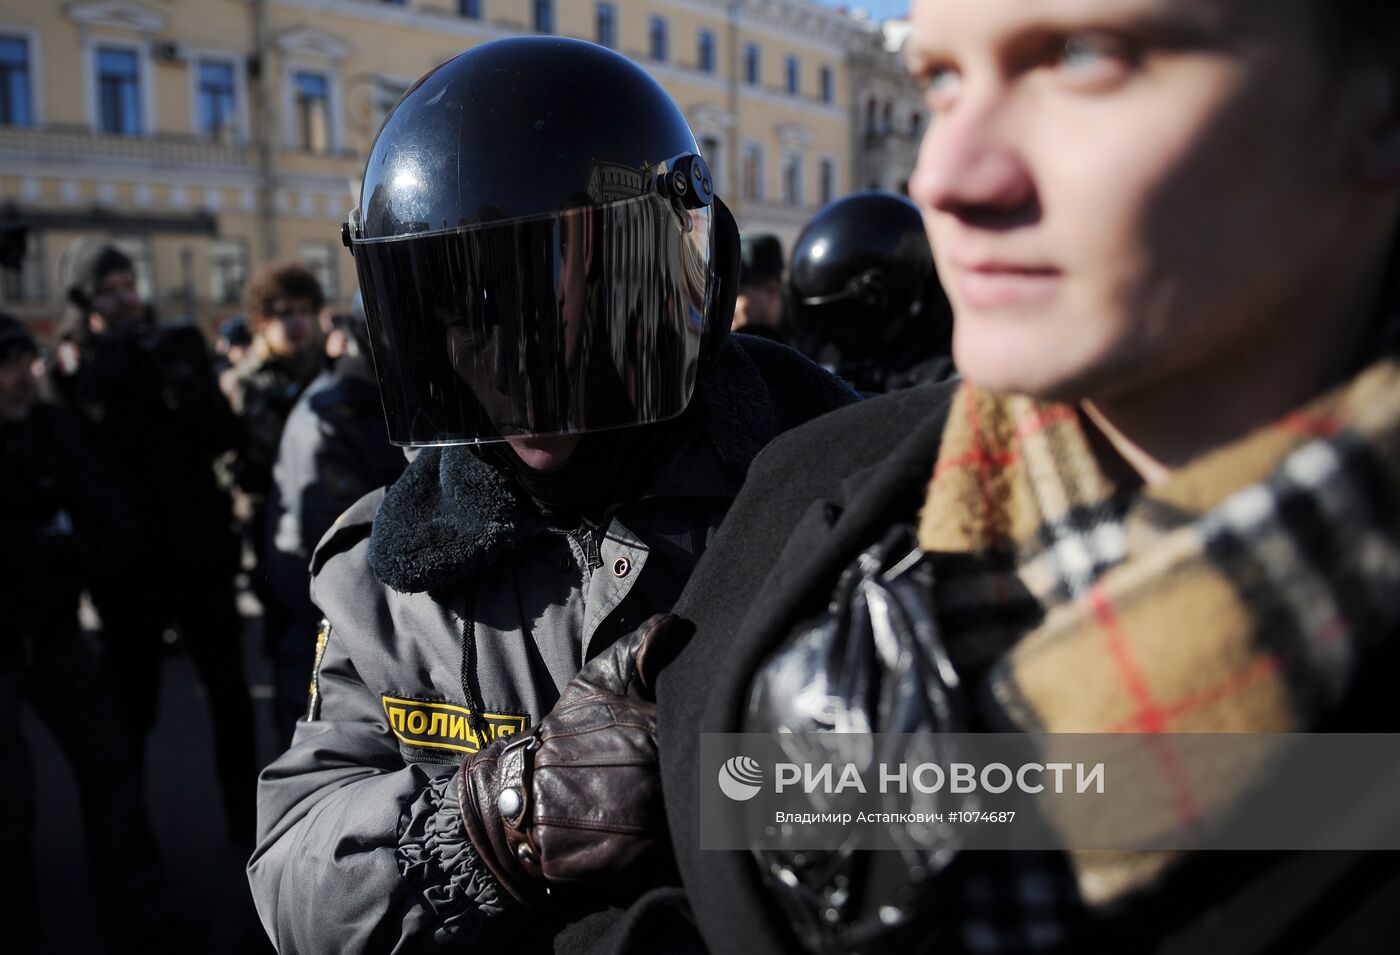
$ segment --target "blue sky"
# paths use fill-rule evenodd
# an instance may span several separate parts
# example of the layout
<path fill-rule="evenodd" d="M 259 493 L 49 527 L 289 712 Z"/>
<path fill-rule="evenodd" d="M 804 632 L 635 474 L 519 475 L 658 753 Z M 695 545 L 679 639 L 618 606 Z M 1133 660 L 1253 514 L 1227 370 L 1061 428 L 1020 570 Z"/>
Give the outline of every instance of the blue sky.
<path fill-rule="evenodd" d="M 822 5 L 835 8 L 844 6 L 849 9 L 864 7 L 871 15 L 872 19 L 879 20 L 895 16 L 906 17 L 910 4 L 909 0 L 818 0 Z"/>

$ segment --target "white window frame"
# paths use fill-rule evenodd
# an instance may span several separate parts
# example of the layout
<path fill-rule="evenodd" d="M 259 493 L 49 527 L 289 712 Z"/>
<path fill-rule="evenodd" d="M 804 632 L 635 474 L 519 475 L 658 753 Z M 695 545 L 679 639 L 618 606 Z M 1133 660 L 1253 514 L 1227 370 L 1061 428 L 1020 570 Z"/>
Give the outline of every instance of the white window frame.
<path fill-rule="evenodd" d="M 206 263 L 208 270 L 209 301 L 219 305 L 236 305 L 241 302 L 243 290 L 252 272 L 250 243 L 247 239 L 237 236 L 224 236 L 212 240 L 206 250 Z M 238 245 L 242 252 L 242 271 L 240 287 L 232 299 L 225 299 L 221 294 L 223 290 L 215 287 L 214 246 L 220 242 Z"/>
<path fill-rule="evenodd" d="M 310 240 L 301 242 L 298 248 L 297 260 L 315 274 L 316 270 L 306 252 L 313 248 L 328 253 L 325 262 L 328 272 L 327 281 L 322 281 L 322 276 L 317 275 L 318 281 L 321 285 L 324 298 L 327 303 L 336 303 L 340 301 L 340 265 L 337 259 L 338 243 L 318 240 Z"/>
<path fill-rule="evenodd" d="M 818 201 L 824 205 L 834 201 L 841 196 L 840 176 L 840 166 L 838 158 L 832 155 L 824 155 L 819 158 L 818 165 Z M 831 170 L 831 195 L 827 197 L 820 194 L 821 186 L 821 170 L 828 165 Z"/>
<path fill-rule="evenodd" d="M 102 36 L 90 36 L 85 39 L 84 72 L 86 111 L 88 125 L 94 132 L 101 133 L 100 122 L 100 98 L 97 86 L 98 78 L 97 59 L 99 48 L 122 49 L 137 53 L 138 81 L 141 85 L 140 95 L 142 112 L 140 127 L 135 137 L 148 138 L 154 134 L 158 125 L 157 120 L 151 47 L 149 40 L 131 40 Z"/>
<path fill-rule="evenodd" d="M 671 60 L 671 37 L 670 22 L 664 15 L 652 14 L 647 20 L 648 54 L 648 63 L 670 64 Z M 657 26 L 660 26 L 660 57 L 657 56 Z"/>
<path fill-rule="evenodd" d="M 40 35 L 38 31 L 30 27 L 0 22 L 0 35 L 24 39 L 28 49 L 30 73 L 29 80 L 30 102 L 29 106 L 31 123 L 28 128 L 37 128 L 44 123 L 43 111 L 42 68 L 40 49 Z"/>
<path fill-rule="evenodd" d="M 531 20 L 528 32 L 540 35 L 558 35 L 559 21 L 559 8 L 555 0 L 547 0 L 549 7 L 550 28 L 546 31 L 539 28 L 537 15 L 538 11 L 537 0 L 530 0 L 529 15 Z"/>
<path fill-rule="evenodd" d="M 761 89 L 763 85 L 763 50 L 761 45 L 756 41 L 749 40 L 744 42 L 742 66 L 743 85 L 756 89 Z M 748 66 L 749 62 L 749 53 L 751 49 L 754 53 L 754 69 L 752 78 L 750 78 Z"/>
<path fill-rule="evenodd" d="M 713 139 L 717 143 L 714 156 L 703 156 L 710 169 L 714 192 L 722 194 L 725 180 L 725 166 L 727 151 L 727 138 L 722 131 L 702 127 L 697 132 L 697 144 L 706 139 Z"/>
<path fill-rule="evenodd" d="M 317 72 L 326 75 L 328 91 L 328 109 L 330 114 L 328 151 L 324 155 L 336 155 L 343 149 L 345 142 L 341 104 L 339 67 L 337 63 L 315 62 L 299 57 L 287 57 L 283 67 L 283 94 L 282 98 L 283 118 L 282 128 L 284 148 L 289 151 L 315 155 L 301 143 L 296 125 L 295 98 L 295 75 L 299 72 Z"/>
<path fill-rule="evenodd" d="M 782 202 L 786 207 L 801 209 L 807 206 L 805 195 L 805 157 L 802 152 L 795 150 L 783 150 L 782 155 L 782 161 L 780 166 Z M 795 196 L 789 197 L 787 188 L 789 164 L 796 162 Z"/>
<path fill-rule="evenodd" d="M 697 71 L 709 75 L 718 75 L 720 71 L 718 38 L 714 30 L 707 27 L 697 28 L 696 39 L 696 52 L 697 56 L 696 67 Z M 706 69 L 701 56 L 702 44 L 705 37 L 709 39 L 711 62 L 710 68 Z"/>
<path fill-rule="evenodd" d="M 191 109 L 191 132 L 202 140 L 206 137 L 200 126 L 199 103 L 199 66 L 205 62 L 220 62 L 232 64 L 235 102 L 234 119 L 234 141 L 239 144 L 246 144 L 249 138 L 248 99 L 246 76 L 246 61 L 241 54 L 227 49 L 189 49 L 187 57 L 189 65 L 189 90 Z"/>
<path fill-rule="evenodd" d="M 376 136 L 394 103 L 387 103 L 383 112 L 379 112 L 381 84 L 390 84 L 406 92 L 418 78 L 399 74 L 374 73 L 371 80 L 371 120 Z"/>
<path fill-rule="evenodd" d="M 593 22 L 594 42 L 608 49 L 616 50 L 620 42 L 620 26 L 618 17 L 617 4 L 614 0 L 603 0 L 595 4 Z M 599 31 L 601 11 L 604 7 L 608 8 L 610 17 L 611 43 L 605 45 Z"/>
<path fill-rule="evenodd" d="M 746 202 L 764 202 L 766 193 L 765 183 L 766 175 L 766 159 L 764 146 L 761 142 L 749 139 L 744 141 L 741 148 L 740 157 L 739 183 L 742 200 Z M 756 154 L 758 161 L 757 165 L 756 188 L 754 196 L 749 196 L 744 192 L 746 171 L 749 154 Z"/>

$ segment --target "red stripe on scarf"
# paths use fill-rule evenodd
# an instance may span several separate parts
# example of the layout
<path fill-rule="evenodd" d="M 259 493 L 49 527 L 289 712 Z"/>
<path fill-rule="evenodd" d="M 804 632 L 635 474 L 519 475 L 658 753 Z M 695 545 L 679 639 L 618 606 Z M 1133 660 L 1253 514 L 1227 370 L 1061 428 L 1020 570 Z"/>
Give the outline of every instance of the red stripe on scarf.
<path fill-rule="evenodd" d="M 1073 407 L 1065 405 L 1055 405 L 1025 418 L 1017 425 L 1017 436 L 1023 440 L 1053 425 L 1072 422 L 1077 420 L 1077 413 Z"/>
<path fill-rule="evenodd" d="M 984 513 L 984 524 L 989 531 L 995 526 L 996 506 L 987 483 L 987 469 L 993 458 L 989 450 L 977 406 L 977 392 L 970 382 L 965 381 L 963 387 L 966 393 L 968 422 L 972 432 L 973 453 L 979 462 L 975 472 Z"/>
<path fill-rule="evenodd" d="M 1304 412 L 1294 412 L 1283 418 L 1280 423 L 1281 427 L 1297 434 L 1310 437 L 1325 438 L 1334 436 L 1343 430 L 1344 424 L 1336 418 L 1311 415 Z"/>
<path fill-rule="evenodd" d="M 1014 464 L 1019 456 L 1014 452 L 1002 452 L 989 455 L 980 448 L 938 463 L 935 470 L 935 478 L 951 470 L 966 470 L 981 471 L 994 467 L 1003 468 Z"/>
<path fill-rule="evenodd" d="M 1265 678 L 1272 676 L 1281 669 L 1283 662 L 1280 658 L 1270 655 L 1261 658 L 1223 680 L 1204 690 L 1186 697 L 1167 707 L 1158 710 L 1164 719 L 1168 720 L 1214 704 Z M 1116 733 L 1133 732 L 1138 718 L 1134 717 L 1110 728 L 1109 732 Z"/>
<path fill-rule="evenodd" d="M 1149 688 L 1132 659 L 1127 642 L 1112 606 L 1100 585 L 1095 585 L 1088 594 L 1096 619 L 1108 638 L 1110 651 L 1118 667 L 1125 686 L 1138 705 L 1139 712 L 1131 723 L 1135 723 L 1141 732 L 1155 735 L 1164 732 L 1165 715 L 1153 700 Z M 1194 827 L 1200 821 L 1200 811 L 1190 791 L 1190 786 L 1176 750 L 1164 739 L 1149 739 L 1148 743 L 1156 756 L 1159 769 L 1171 788 L 1178 824 L 1184 827 Z"/>

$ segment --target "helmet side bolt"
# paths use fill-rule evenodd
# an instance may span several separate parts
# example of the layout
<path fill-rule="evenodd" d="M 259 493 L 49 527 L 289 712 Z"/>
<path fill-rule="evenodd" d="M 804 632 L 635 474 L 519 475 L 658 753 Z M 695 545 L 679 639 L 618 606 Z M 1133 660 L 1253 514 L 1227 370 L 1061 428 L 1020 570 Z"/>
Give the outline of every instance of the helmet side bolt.
<path fill-rule="evenodd" d="M 703 159 L 697 155 L 687 155 L 675 160 L 670 172 L 660 180 L 660 185 L 664 193 L 687 208 L 696 209 L 710 205 L 714 198 L 711 175 Z"/>

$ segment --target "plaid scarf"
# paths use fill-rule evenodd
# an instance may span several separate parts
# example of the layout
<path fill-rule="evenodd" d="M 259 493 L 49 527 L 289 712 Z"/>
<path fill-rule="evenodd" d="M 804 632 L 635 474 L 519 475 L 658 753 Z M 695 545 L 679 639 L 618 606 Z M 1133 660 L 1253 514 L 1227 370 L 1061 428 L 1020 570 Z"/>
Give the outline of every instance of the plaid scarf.
<path fill-rule="evenodd" d="M 1395 635 L 1400 618 L 1400 361 L 1386 358 L 1291 415 L 1181 469 L 1160 485 L 1119 488 L 1099 468 L 1076 408 L 989 393 L 966 384 L 955 399 L 919 522 L 919 544 L 939 557 L 936 603 L 954 662 L 986 672 L 1000 717 L 1022 731 L 1044 733 L 1305 732 L 1342 699 L 1370 648 Z M 1150 885 L 1176 857 L 1169 853 L 1072 853 L 1079 894 L 1089 905 L 1107 904 Z M 1203 809 L 1225 805 L 1244 788 L 1246 772 L 1187 781 Z M 1141 796 L 1164 790 L 1164 777 L 1139 780 Z"/>

